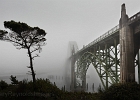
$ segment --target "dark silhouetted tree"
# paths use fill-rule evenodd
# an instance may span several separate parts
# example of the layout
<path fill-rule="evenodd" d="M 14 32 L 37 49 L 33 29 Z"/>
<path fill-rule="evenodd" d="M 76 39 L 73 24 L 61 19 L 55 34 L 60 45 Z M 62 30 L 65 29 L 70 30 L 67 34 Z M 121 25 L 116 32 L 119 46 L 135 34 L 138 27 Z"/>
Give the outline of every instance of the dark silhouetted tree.
<path fill-rule="evenodd" d="M 35 57 L 39 57 L 38 53 L 37 55 L 33 54 L 35 51 L 39 51 L 39 53 L 40 53 L 42 49 L 41 47 L 45 45 L 45 41 L 46 41 L 45 37 L 46 33 L 43 29 L 41 29 L 38 27 L 31 27 L 29 26 L 25 23 L 20 22 L 16 22 L 12 20 L 10 21 L 5 21 L 4 23 L 4 27 L 10 29 L 10 32 L 5 31 L 1 30 L 0 31 L 0 37 L 4 40 L 9 41 L 7 42 L 12 42 L 14 46 L 18 49 L 27 49 L 27 51 L 30 61 L 30 66 L 27 67 L 31 69 L 30 75 L 31 74 L 33 79 L 33 83 L 35 83 L 35 72 L 33 68 L 33 61 Z"/>
<path fill-rule="evenodd" d="M 11 84 L 18 84 L 19 83 L 17 79 L 16 80 L 16 75 L 15 77 L 12 75 L 10 76 Z"/>
<path fill-rule="evenodd" d="M 8 32 L 4 30 L 0 30 L 0 40 L 4 40 L 4 38 L 7 33 Z"/>
<path fill-rule="evenodd" d="M 87 85 L 87 90 L 85 91 L 88 91 L 88 82 Z"/>
<path fill-rule="evenodd" d="M 92 86 L 92 90 L 94 93 L 94 82 Z"/>
<path fill-rule="evenodd" d="M 8 87 L 8 85 L 5 81 L 1 80 L 0 83 L 0 90 L 2 90 Z"/>

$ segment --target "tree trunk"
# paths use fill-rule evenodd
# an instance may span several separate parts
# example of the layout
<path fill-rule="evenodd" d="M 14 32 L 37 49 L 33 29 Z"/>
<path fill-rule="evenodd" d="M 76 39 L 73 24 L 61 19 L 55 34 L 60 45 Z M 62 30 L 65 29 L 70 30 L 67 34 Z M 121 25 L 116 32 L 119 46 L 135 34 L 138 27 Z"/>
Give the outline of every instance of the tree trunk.
<path fill-rule="evenodd" d="M 32 57 L 29 47 L 28 49 L 28 53 L 30 60 L 30 65 L 31 71 L 32 75 L 31 73 L 33 80 L 33 84 L 34 84 L 36 80 L 35 77 L 35 73 L 33 68 L 33 64 Z"/>

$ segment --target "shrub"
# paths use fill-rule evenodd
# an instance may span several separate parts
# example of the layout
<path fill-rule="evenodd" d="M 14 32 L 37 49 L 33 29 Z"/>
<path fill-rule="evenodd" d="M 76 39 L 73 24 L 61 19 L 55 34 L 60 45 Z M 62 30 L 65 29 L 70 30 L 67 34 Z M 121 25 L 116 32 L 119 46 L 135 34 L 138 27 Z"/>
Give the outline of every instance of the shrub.
<path fill-rule="evenodd" d="M 16 88 L 15 91 L 15 92 L 19 93 L 23 93 L 28 91 L 29 87 L 28 89 L 28 83 L 26 79 L 24 79 L 24 80 L 19 82 L 17 86 L 18 87 L 14 87 Z"/>
<path fill-rule="evenodd" d="M 119 84 L 114 84 L 111 86 L 106 90 L 102 93 L 100 99 L 103 100 L 140 100 L 140 85 L 139 85 L 136 83 L 123 83 L 125 84 L 117 83 Z"/>
<path fill-rule="evenodd" d="M 16 75 L 15 77 L 12 75 L 10 76 L 11 84 L 18 84 L 19 83 L 17 79 L 16 80 Z"/>
<path fill-rule="evenodd" d="M 36 81 L 34 85 L 33 86 L 33 82 L 31 81 L 27 82 L 27 80 L 24 80 L 20 82 L 19 83 L 17 87 L 15 92 L 18 93 L 33 94 L 32 98 L 34 96 L 37 98 L 35 99 L 40 98 L 48 98 L 46 99 L 51 98 L 59 98 L 61 93 L 61 91 L 58 87 L 57 89 L 57 86 L 53 85 L 48 79 L 36 79 Z"/>
<path fill-rule="evenodd" d="M 1 80 L 0 83 L 0 90 L 3 90 L 7 88 L 8 86 L 8 85 L 5 81 Z"/>

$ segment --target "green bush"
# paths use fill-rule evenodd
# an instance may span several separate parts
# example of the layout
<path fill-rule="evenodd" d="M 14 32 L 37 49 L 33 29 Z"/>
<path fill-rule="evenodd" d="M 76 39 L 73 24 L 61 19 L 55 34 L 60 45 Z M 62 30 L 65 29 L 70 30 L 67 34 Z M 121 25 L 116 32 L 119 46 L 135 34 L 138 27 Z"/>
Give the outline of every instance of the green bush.
<path fill-rule="evenodd" d="M 111 86 L 101 94 L 100 99 L 103 100 L 140 100 L 140 85 L 136 83 L 123 83 L 125 84 L 117 83 L 119 84 L 114 84 Z"/>

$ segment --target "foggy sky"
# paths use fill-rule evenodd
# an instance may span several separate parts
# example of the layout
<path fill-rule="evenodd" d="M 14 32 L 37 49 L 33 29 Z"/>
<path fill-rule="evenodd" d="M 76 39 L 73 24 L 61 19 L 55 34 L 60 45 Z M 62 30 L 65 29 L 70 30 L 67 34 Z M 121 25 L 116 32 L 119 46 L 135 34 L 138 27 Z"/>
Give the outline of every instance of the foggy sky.
<path fill-rule="evenodd" d="M 68 41 L 76 41 L 80 50 L 84 45 L 86 45 L 115 26 L 119 23 L 120 16 L 121 10 L 121 5 L 125 2 L 127 13 L 129 17 L 140 11 L 140 5 L 139 7 L 140 1 L 138 0 L 0 0 L 0 29 L 5 29 L 3 23 L 4 21 L 8 21 L 12 20 L 26 23 L 30 26 L 34 27 L 37 26 L 45 30 L 47 33 L 46 37 L 47 41 L 46 40 L 47 45 L 43 47 L 42 51 L 39 58 L 35 58 L 34 63 L 34 69 L 37 74 L 50 73 L 62 73 L 64 70 L 64 63 L 67 57 Z M 27 67 L 25 67 L 29 65 L 29 59 L 27 56 L 27 50 L 18 50 L 10 43 L 5 42 L 1 41 L 0 44 L 1 47 L 0 52 L 0 75 L 25 74 L 31 69 L 27 69 Z M 97 75 L 93 68 L 89 68 L 93 70 L 88 70 L 88 74 L 89 73 L 97 78 Z"/>

